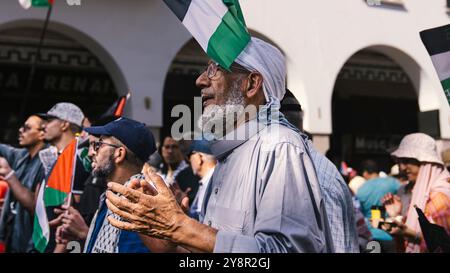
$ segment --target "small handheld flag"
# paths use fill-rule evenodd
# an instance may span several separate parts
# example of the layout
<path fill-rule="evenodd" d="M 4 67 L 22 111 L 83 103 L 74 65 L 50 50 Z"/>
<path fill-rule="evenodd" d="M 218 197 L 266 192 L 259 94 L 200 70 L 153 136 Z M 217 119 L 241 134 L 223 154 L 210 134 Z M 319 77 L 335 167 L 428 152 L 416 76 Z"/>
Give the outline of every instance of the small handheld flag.
<path fill-rule="evenodd" d="M 46 209 L 48 207 L 55 207 L 64 204 L 66 197 L 71 194 L 72 186 L 76 167 L 77 157 L 77 152 L 78 139 L 76 138 L 67 146 L 58 158 L 47 178 L 41 185 L 36 203 L 33 232 L 32 238 L 35 248 L 40 252 L 44 252 L 49 242 L 50 236 L 49 221 Z"/>

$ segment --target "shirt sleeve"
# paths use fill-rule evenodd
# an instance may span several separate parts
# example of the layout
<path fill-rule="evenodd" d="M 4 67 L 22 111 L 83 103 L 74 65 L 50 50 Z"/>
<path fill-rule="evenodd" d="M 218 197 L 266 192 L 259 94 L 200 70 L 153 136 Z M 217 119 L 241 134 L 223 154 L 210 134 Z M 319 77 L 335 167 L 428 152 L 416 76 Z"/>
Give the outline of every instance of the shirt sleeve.
<path fill-rule="evenodd" d="M 0 144 L 0 156 L 5 158 L 8 162 L 12 169 L 13 168 L 14 169 L 15 168 L 14 164 L 19 155 L 20 151 L 20 150 L 9 145 L 4 144 Z"/>
<path fill-rule="evenodd" d="M 326 252 L 324 233 L 319 227 L 324 224 L 320 217 L 316 218 L 310 193 L 307 186 L 305 174 L 316 177 L 311 161 L 304 152 L 304 148 L 296 146 L 290 143 L 278 143 L 274 149 L 266 153 L 266 157 L 262 155 L 259 169 L 261 174 L 256 183 L 256 191 L 258 195 L 256 199 L 256 208 L 257 212 L 254 227 L 254 234 L 250 236 L 228 231 L 219 230 L 217 234 L 214 252 L 248 252 L 275 253 L 298 252 Z M 314 200 L 321 202 L 321 197 L 316 178 L 311 183 Z"/>

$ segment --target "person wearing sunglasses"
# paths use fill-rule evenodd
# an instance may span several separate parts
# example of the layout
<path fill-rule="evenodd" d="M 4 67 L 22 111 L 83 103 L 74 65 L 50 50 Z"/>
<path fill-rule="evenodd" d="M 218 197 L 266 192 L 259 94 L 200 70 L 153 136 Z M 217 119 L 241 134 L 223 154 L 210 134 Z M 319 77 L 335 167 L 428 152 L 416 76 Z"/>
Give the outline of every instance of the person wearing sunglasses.
<path fill-rule="evenodd" d="M 135 180 L 139 180 L 143 178 L 141 171 L 145 163 L 156 150 L 154 138 L 149 129 L 142 123 L 126 118 L 120 118 L 103 126 L 96 126 L 84 129 L 91 135 L 98 137 L 98 140 L 94 140 L 91 147 L 92 159 L 92 174 L 96 177 L 104 178 L 108 181 L 114 181 L 121 184 L 128 184 Z M 125 253 L 129 252 L 136 253 L 149 251 L 139 237 L 137 233 L 119 230 L 111 225 L 107 219 L 109 217 L 117 217 L 107 208 L 104 194 L 100 200 L 100 205 L 96 215 L 91 223 L 90 232 L 87 236 L 85 247 L 85 253 Z"/>
<path fill-rule="evenodd" d="M 84 184 L 83 194 L 80 197 L 80 202 L 69 206 L 65 206 L 61 209 L 54 210 L 57 215 L 58 213 L 58 218 L 52 221 L 51 223 L 56 229 L 55 239 L 58 245 L 53 252 L 67 252 L 67 244 L 71 241 L 77 241 L 82 245 L 83 245 L 87 237 L 90 225 L 98 209 L 99 199 L 106 189 L 106 178 L 102 177 L 94 177 L 91 172 Z M 99 138 L 93 135 L 88 135 L 86 131 L 85 139 L 79 144 L 78 148 L 83 149 L 87 148 L 87 157 L 89 158 L 89 171 L 91 168 L 91 160 L 94 155 L 94 147 Z M 103 126 L 117 119 L 117 117 L 105 115 L 101 118 L 94 121 L 92 125 L 87 126 L 86 122 L 83 124 L 85 129 L 92 126 Z M 85 163 L 79 165 L 86 165 L 88 162 L 84 162 Z"/>
<path fill-rule="evenodd" d="M 33 220 L 32 216 L 35 209 L 37 194 L 37 189 L 44 178 L 44 170 L 41 162 L 39 158 L 38 153 L 46 147 L 44 140 L 43 128 L 45 121 L 36 115 L 31 115 L 20 128 L 18 140 L 21 148 L 17 148 L 4 144 L 0 144 L 0 179 L 7 182 L 9 190 L 4 202 L 3 211 L 0 221 L 0 241 L 4 242 L 6 246 L 6 252 L 13 253 L 21 253 L 31 251 L 30 246 L 33 227 Z"/>

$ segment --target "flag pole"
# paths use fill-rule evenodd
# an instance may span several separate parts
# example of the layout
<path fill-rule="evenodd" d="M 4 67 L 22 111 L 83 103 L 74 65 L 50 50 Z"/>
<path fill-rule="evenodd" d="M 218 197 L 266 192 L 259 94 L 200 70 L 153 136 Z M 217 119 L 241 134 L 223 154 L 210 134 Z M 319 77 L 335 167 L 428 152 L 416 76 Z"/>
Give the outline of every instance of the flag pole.
<path fill-rule="evenodd" d="M 79 133 L 78 135 L 77 133 L 76 139 L 74 157 L 72 160 L 73 160 L 73 165 L 72 163 L 73 169 L 71 179 L 71 189 L 66 203 L 67 209 L 65 213 L 66 213 L 67 216 L 68 214 L 69 209 L 72 204 L 73 194 L 73 190 L 75 178 L 76 171 L 77 157 L 78 156 L 77 151 L 80 139 Z"/>
<path fill-rule="evenodd" d="M 53 4 L 51 2 L 48 8 L 47 13 L 43 28 L 41 34 L 37 49 L 36 50 L 36 54 L 34 59 L 32 62 L 30 72 L 28 78 L 26 87 L 20 109 L 20 120 L 24 120 L 26 118 L 25 116 L 29 98 L 31 92 L 34 76 L 35 74 L 38 61 L 40 60 L 41 52 L 46 33 L 47 33 L 48 26 L 52 12 L 53 8 Z"/>

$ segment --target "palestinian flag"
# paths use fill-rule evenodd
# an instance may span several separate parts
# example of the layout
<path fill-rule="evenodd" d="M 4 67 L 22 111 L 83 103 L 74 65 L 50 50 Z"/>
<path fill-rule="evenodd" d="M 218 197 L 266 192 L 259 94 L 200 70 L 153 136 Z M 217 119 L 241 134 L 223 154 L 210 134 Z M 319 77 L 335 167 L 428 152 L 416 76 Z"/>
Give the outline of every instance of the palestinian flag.
<path fill-rule="evenodd" d="M 229 69 L 230 66 L 245 48 L 250 40 L 250 35 L 246 27 L 244 18 L 238 0 L 163 0 L 167 5 L 179 19 L 197 41 L 210 58 L 216 61 L 224 68 Z"/>
<path fill-rule="evenodd" d="M 420 36 L 428 52 L 431 57 L 432 61 L 442 85 L 447 99 L 450 105 L 450 24 L 443 26 L 427 30 L 420 32 Z"/>
<path fill-rule="evenodd" d="M 64 150 L 58 158 L 53 168 L 45 182 L 40 188 L 37 201 L 34 222 L 34 226 L 32 238 L 35 248 L 40 252 L 44 252 L 49 242 L 50 235 L 48 211 L 47 207 L 57 207 L 63 204 L 72 190 L 75 168 L 77 157 L 77 144 L 78 140 L 74 139 Z"/>
<path fill-rule="evenodd" d="M 54 3 L 54 0 L 19 0 L 19 2 L 23 8 L 28 9 L 31 7 L 48 7 Z"/>

